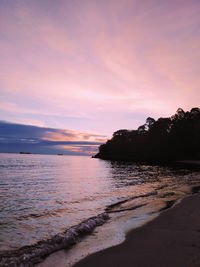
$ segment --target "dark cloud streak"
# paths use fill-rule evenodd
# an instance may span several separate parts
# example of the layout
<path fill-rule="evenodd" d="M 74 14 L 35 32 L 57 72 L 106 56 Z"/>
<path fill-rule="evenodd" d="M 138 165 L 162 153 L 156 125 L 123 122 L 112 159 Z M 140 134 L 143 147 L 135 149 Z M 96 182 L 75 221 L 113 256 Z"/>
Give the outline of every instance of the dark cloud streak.
<path fill-rule="evenodd" d="M 52 154 L 56 154 L 60 153 L 68 155 L 89 155 L 96 152 L 98 147 L 102 143 L 97 141 L 90 141 L 78 140 L 81 134 L 83 136 L 87 139 L 91 138 L 102 138 L 103 136 L 84 133 L 78 133 L 68 130 L 64 130 L 27 125 L 11 123 L 3 121 L 0 121 L 0 153 L 18 153 L 22 151 L 27 152 L 33 153 Z M 47 140 L 45 139 L 49 133 L 52 134 L 58 134 L 62 138 L 72 138 L 74 141 L 52 140 Z M 77 141 L 75 140 L 77 136 Z"/>

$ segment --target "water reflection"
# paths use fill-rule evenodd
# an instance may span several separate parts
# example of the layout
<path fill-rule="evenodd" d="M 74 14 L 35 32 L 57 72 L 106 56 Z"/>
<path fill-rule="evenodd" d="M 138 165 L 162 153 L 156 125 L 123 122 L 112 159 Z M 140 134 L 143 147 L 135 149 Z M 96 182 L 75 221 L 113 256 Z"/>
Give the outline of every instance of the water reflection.
<path fill-rule="evenodd" d="M 191 185 L 199 183 L 199 177 L 198 172 L 194 172 L 183 170 L 177 170 L 166 167 L 142 165 L 130 163 L 121 163 L 92 159 L 88 157 L 32 155 L 1 154 L 0 161 L 0 170 L 1 174 L 0 179 L 1 188 L 0 195 L 0 227 L 1 231 L 0 242 L 0 250 L 17 248 L 23 245 L 28 245 L 34 243 L 39 240 L 48 238 L 57 233 L 62 231 L 71 226 L 77 224 L 81 221 L 102 212 L 108 205 L 122 200 L 131 199 L 119 207 L 119 209 L 127 209 L 136 205 L 140 205 L 144 204 L 149 208 L 135 210 L 134 214 L 145 212 L 147 209 L 154 210 L 163 205 L 164 201 L 178 198 L 189 191 L 187 190 Z M 152 191 L 157 193 L 148 196 Z"/>

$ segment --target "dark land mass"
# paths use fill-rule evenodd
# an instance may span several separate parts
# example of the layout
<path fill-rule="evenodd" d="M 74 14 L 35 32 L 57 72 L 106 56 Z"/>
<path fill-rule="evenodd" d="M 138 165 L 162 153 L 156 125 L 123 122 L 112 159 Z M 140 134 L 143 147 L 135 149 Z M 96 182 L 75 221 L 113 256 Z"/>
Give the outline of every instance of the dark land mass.
<path fill-rule="evenodd" d="M 158 120 L 148 117 L 145 124 L 140 126 L 137 130 L 130 130 L 122 129 L 113 133 L 113 137 L 104 144 L 99 147 L 99 152 L 93 157 L 109 160 L 121 160 L 126 161 L 130 160 L 133 161 L 158 163 L 169 162 L 173 162 L 179 160 L 200 160 L 200 108 L 192 108 L 191 111 L 184 112 L 180 107 L 174 116 L 166 118 L 159 118 Z"/>

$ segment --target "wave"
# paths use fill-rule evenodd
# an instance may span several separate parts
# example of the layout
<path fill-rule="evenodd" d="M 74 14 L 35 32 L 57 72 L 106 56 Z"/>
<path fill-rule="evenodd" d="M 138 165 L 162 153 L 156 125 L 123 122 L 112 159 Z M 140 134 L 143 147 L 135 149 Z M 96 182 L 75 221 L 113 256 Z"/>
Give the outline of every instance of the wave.
<path fill-rule="evenodd" d="M 175 192 L 167 192 L 165 193 L 161 195 L 160 194 L 160 198 L 164 198 L 172 196 L 176 195 L 175 194 Z"/>
<path fill-rule="evenodd" d="M 31 217 L 31 219 L 35 219 L 44 217 L 46 218 L 55 216 L 62 212 L 65 212 L 69 210 L 66 208 L 59 208 L 61 209 L 56 209 L 52 211 L 48 211 L 41 213 L 31 213 L 26 215 L 22 215 L 16 218 L 16 219 L 20 221 L 29 220 Z"/>
<path fill-rule="evenodd" d="M 112 209 L 125 203 L 138 198 L 143 198 L 152 196 L 157 195 L 157 192 L 155 191 L 153 192 L 152 192 L 145 194 L 139 195 L 125 199 L 110 205 L 106 207 L 105 211 L 108 212 L 113 212 Z"/>
<path fill-rule="evenodd" d="M 108 213 L 104 212 L 94 217 L 88 219 L 75 226 L 73 226 L 61 233 L 57 234 L 51 238 L 47 240 L 43 240 L 33 245 L 23 247 L 17 250 L 8 251 L 0 252 L 0 267 L 11 266 L 30 267 L 35 265 L 35 264 L 40 262 L 47 256 L 52 253 L 65 248 L 69 248 L 77 243 L 80 239 L 82 237 L 93 231 L 96 227 L 101 225 L 105 223 L 110 217 L 109 217 Z"/>
<path fill-rule="evenodd" d="M 44 260 L 44 258 L 53 253 L 62 249 L 68 249 L 70 248 L 81 240 L 81 238 L 94 231 L 95 228 L 102 225 L 111 218 L 110 217 L 109 214 L 117 212 L 120 212 L 137 209 L 146 205 L 147 204 L 141 204 L 126 208 L 122 208 L 114 209 L 117 207 L 126 202 L 139 198 L 143 198 L 152 196 L 157 195 L 157 191 L 153 191 L 146 194 L 143 194 L 128 198 L 107 206 L 104 212 L 96 216 L 90 218 L 83 221 L 79 224 L 71 227 L 64 231 L 55 235 L 51 238 L 46 240 L 42 240 L 33 245 L 23 247 L 19 249 L 0 252 L 0 267 L 10 266 L 17 267 L 31 267 L 40 262 Z M 174 205 L 174 201 L 167 201 L 165 207 L 159 210 L 160 212 Z M 34 214 L 27 215 L 35 218 L 39 217 L 47 214 L 42 214 L 38 215 Z"/>
<path fill-rule="evenodd" d="M 15 168 L 19 167 L 19 165 L 18 164 L 6 165 L 2 165 L 1 163 L 0 168 L 7 168 L 5 169 Z M 34 164 L 28 165 L 22 165 L 24 164 L 20 165 L 20 167 L 21 168 L 34 168 L 38 166 L 36 165 L 32 165 Z"/>
<path fill-rule="evenodd" d="M 170 200 L 165 202 L 165 206 L 158 211 L 159 212 L 161 212 L 170 208 L 173 206 L 174 206 L 174 204 L 178 201 L 176 200 Z"/>
<path fill-rule="evenodd" d="M 110 210 L 109 213 L 114 213 L 121 212 L 125 211 L 134 210 L 147 205 L 148 204 L 139 204 L 141 205 L 137 205 L 132 207 L 126 208 L 115 210 Z"/>

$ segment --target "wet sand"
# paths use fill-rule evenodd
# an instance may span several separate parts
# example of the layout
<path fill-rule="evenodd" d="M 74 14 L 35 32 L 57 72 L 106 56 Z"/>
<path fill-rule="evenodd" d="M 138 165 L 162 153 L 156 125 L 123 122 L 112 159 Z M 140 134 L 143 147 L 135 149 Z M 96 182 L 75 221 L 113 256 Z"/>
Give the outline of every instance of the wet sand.
<path fill-rule="evenodd" d="M 101 266 L 110 267 L 147 267 L 155 266 L 158 267 L 182 267 L 186 266 L 189 267 L 200 266 L 200 194 L 198 193 L 185 198 L 181 203 L 172 208 L 162 212 L 162 214 L 152 221 L 141 227 L 129 232 L 125 242 L 117 246 L 98 252 L 87 257 L 76 264 L 72 267 L 103 267 Z"/>

